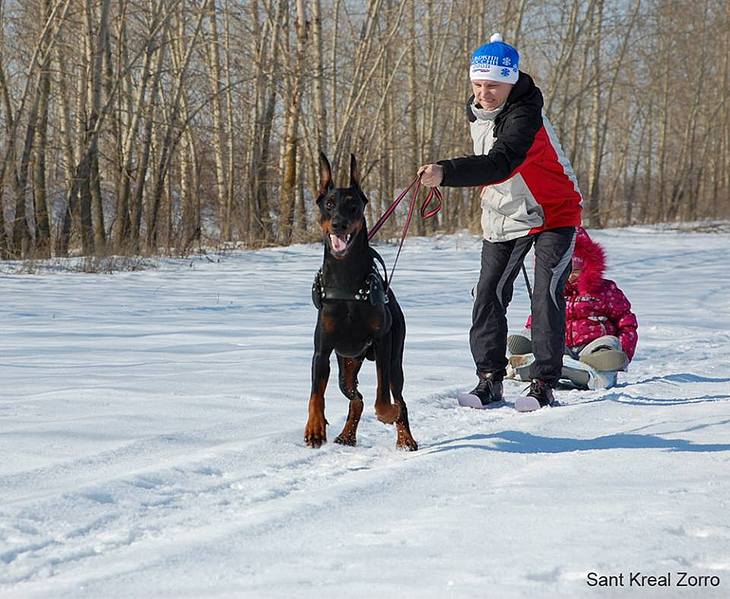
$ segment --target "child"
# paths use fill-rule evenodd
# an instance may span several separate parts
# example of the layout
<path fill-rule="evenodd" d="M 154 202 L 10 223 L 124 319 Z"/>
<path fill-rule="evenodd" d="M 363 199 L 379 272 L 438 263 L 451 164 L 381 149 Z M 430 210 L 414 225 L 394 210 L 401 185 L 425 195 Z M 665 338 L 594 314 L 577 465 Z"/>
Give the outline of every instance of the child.
<path fill-rule="evenodd" d="M 605 256 L 603 248 L 596 242 L 592 240 L 582 227 L 578 227 L 571 271 L 564 293 L 566 301 L 566 356 L 561 375 L 575 386 L 584 389 L 608 388 L 615 385 L 618 371 L 625 370 L 634 355 L 638 339 L 636 318 L 626 297 L 613 281 L 603 278 L 605 267 Z M 527 331 L 521 335 L 512 335 L 508 340 L 508 347 L 513 356 L 509 359 L 517 377 L 529 380 L 530 367 L 533 360 L 530 336 L 531 316 L 526 323 Z"/>

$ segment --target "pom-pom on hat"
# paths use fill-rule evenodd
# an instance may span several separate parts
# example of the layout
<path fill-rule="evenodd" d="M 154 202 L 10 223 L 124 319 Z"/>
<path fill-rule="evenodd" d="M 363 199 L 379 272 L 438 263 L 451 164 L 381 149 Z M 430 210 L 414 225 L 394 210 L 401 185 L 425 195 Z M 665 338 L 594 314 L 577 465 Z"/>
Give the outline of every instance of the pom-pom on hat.
<path fill-rule="evenodd" d="M 502 40 L 501 34 L 495 32 L 491 37 L 489 43 L 483 45 L 473 52 L 471 59 L 470 74 L 470 80 L 489 80 L 504 83 L 515 84 L 518 79 L 519 55 L 516 49 Z"/>

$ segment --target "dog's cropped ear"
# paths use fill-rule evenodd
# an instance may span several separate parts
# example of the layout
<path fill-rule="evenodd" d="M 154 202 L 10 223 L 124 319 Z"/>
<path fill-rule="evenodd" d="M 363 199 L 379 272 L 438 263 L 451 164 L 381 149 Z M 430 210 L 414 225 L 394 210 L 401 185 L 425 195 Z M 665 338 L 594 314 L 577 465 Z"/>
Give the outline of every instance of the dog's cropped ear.
<path fill-rule="evenodd" d="M 355 154 L 351 154 L 350 169 L 350 187 L 360 188 L 360 181 L 359 172 L 356 159 L 354 155 Z"/>
<path fill-rule="evenodd" d="M 333 187 L 331 168 L 330 164 L 325 154 L 320 151 L 319 156 L 320 179 L 320 183 L 318 191 L 318 194 L 320 198 L 327 194 Z"/>

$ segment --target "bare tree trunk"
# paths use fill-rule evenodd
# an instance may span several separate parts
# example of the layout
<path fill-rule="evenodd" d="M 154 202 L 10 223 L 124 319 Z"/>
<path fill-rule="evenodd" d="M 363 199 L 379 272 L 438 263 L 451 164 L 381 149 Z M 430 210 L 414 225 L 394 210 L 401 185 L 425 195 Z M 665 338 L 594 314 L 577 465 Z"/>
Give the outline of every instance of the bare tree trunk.
<path fill-rule="evenodd" d="M 579 158 L 584 154 L 580 151 L 585 149 L 585 141 L 583 148 L 579 147 L 579 139 L 581 139 L 584 131 L 583 122 L 583 101 L 582 96 L 578 96 L 574 104 L 571 142 L 568 151 L 570 162 L 578 174 L 579 170 L 583 161 Z M 582 58 L 581 65 L 579 89 L 585 89 L 588 70 L 588 52 L 584 50 Z"/>
<path fill-rule="evenodd" d="M 408 128 L 409 150 L 409 171 L 414 177 L 419 166 L 424 162 L 432 159 L 430 155 L 424 160 L 423 151 L 425 145 L 419 137 L 419 116 L 422 120 L 422 127 L 425 127 L 425 114 L 423 114 L 422 96 L 419 92 L 419 84 L 417 72 L 417 65 L 419 61 L 420 47 L 419 41 L 416 31 L 416 0 L 410 0 L 409 5 L 409 41 L 408 64 L 408 89 L 410 101 L 406 116 Z"/>
<path fill-rule="evenodd" d="M 593 15 L 593 32 L 592 36 L 593 46 L 593 99 L 591 119 L 592 147 L 589 171 L 588 212 L 587 210 L 588 223 L 591 227 L 598 228 L 602 227 L 601 216 L 601 191 L 600 187 L 601 149 L 601 129 L 602 111 L 601 94 L 602 90 L 601 51 L 603 16 L 603 10 L 604 4 L 603 0 L 598 0 Z"/>
<path fill-rule="evenodd" d="M 96 20 L 95 9 L 90 0 L 85 0 L 86 40 L 87 56 L 90 72 L 88 81 L 89 89 L 88 117 L 86 121 L 81 147 L 83 154 L 76 171 L 77 184 L 72 187 L 78 189 L 81 211 L 81 224 L 83 251 L 84 255 L 93 255 L 104 251 L 105 245 L 104 222 L 100 194 L 93 191 L 97 188 L 99 175 L 98 170 L 98 133 L 97 124 L 101 116 L 103 73 L 102 72 L 104 49 L 110 5 L 110 0 L 101 0 L 98 28 L 94 32 L 94 25 Z"/>
<path fill-rule="evenodd" d="M 636 201 L 636 193 L 638 173 L 641 162 L 641 157 L 643 153 L 644 143 L 647 126 L 649 119 L 639 113 L 636 117 L 642 119 L 641 130 L 639 137 L 639 144 L 634 161 L 632 174 L 627 194 L 627 198 L 624 222 L 625 227 L 634 224 L 633 220 L 634 216 L 634 209 Z"/>
<path fill-rule="evenodd" d="M 235 148 L 234 143 L 234 119 L 233 112 L 234 108 L 233 95 L 233 79 L 231 65 L 232 48 L 230 28 L 231 15 L 228 0 L 226 0 L 224 18 L 224 39 L 225 61 L 227 130 L 225 134 L 227 141 L 227 158 L 228 172 L 226 177 L 227 185 L 225 196 L 225 210 L 229 220 L 233 219 L 235 204 L 235 192 L 237 183 L 236 176 Z M 247 231 L 247 227 L 241 225 L 239 233 Z M 198 204 L 198 215 L 200 215 L 200 209 Z M 198 228 L 200 231 L 200 225 L 198 221 Z"/>
<path fill-rule="evenodd" d="M 268 193 L 266 189 L 266 175 L 271 152 L 271 135 L 275 113 L 278 81 L 273 67 L 267 74 L 265 56 L 272 67 L 278 64 L 279 42 L 283 20 L 287 10 L 287 0 L 279 0 L 276 14 L 272 19 L 272 26 L 262 28 L 261 39 L 258 49 L 256 71 L 256 89 L 262 93 L 257 95 L 257 108 L 256 131 L 258 135 L 254 142 L 254 147 L 251 153 L 251 162 L 250 171 L 253 175 L 251 191 L 252 206 L 250 223 L 252 228 L 249 234 L 251 240 L 264 243 L 273 238 Z M 266 40 L 269 44 L 268 53 L 266 47 Z M 268 32 L 268 37 L 263 34 Z"/>
<path fill-rule="evenodd" d="M 200 220 L 198 194 L 199 196 L 197 153 L 195 147 L 195 142 L 189 126 L 185 126 L 184 132 L 181 137 L 179 162 L 180 180 L 180 197 L 182 205 L 182 215 L 181 248 L 185 253 L 195 241 L 200 242 Z M 177 39 L 172 45 L 173 66 L 178 72 L 182 72 L 185 49 L 184 21 L 181 17 L 178 24 L 179 28 Z M 185 88 L 180 97 L 180 110 L 183 123 L 188 123 L 191 117 L 187 92 Z M 224 213 L 220 205 L 221 191 L 220 186 L 217 191 L 217 199 L 216 206 L 222 227 Z M 172 194 L 168 193 L 170 209 L 167 213 L 171 213 Z M 213 89 L 213 94 L 218 95 L 220 86 Z M 219 130 L 214 124 L 214 133 Z M 171 121 L 168 114 L 167 122 Z"/>
<path fill-rule="evenodd" d="M 669 109 L 671 97 L 670 84 L 672 79 L 670 73 L 671 68 L 669 46 L 671 42 L 660 36 L 659 40 L 660 44 L 660 56 L 662 63 L 657 66 L 663 70 L 661 100 L 662 98 L 661 121 L 659 135 L 659 162 L 658 167 L 659 183 L 658 196 L 656 204 L 655 220 L 660 221 L 666 218 L 665 208 L 667 176 L 666 174 L 669 133 L 671 115 Z"/>
<path fill-rule="evenodd" d="M 232 217 L 229 206 L 226 200 L 226 173 L 223 148 L 224 142 L 224 132 L 221 101 L 222 81 L 220 54 L 220 46 L 216 8 L 216 0 L 209 0 L 206 7 L 210 29 L 207 47 L 207 55 L 209 66 L 209 78 L 213 96 L 212 101 L 213 129 L 212 141 L 215 161 L 216 187 L 219 224 L 222 240 L 231 241 L 231 223 Z"/>
<path fill-rule="evenodd" d="M 313 93 L 316 128 L 317 149 L 321 151 L 326 151 L 328 138 L 327 115 L 323 80 L 324 76 L 323 53 L 321 0 L 312 0 L 312 31 L 313 45 L 315 54 L 314 61 L 315 70 L 313 83 L 314 87 Z"/>
<path fill-rule="evenodd" d="M 56 47 L 56 64 L 59 74 L 59 88 L 61 104 L 61 135 L 63 142 L 63 152 L 66 169 L 65 189 L 71 189 L 74 184 L 74 166 L 78 161 L 74 152 L 72 139 L 73 127 L 71 123 L 71 103 L 67 84 L 68 76 L 66 64 L 66 56 L 63 52 L 61 44 Z M 71 237 L 72 223 L 74 219 L 78 220 L 80 216 L 77 194 L 68 195 L 68 201 L 66 205 L 58 234 L 56 240 L 56 254 L 60 256 L 67 256 Z"/>
<path fill-rule="evenodd" d="M 12 141 L 10 134 L 13 128 L 12 124 L 13 112 L 9 92 L 6 85 L 5 70 L 3 57 L 5 43 L 4 36 L 0 36 L 0 90 L 2 97 L 2 106 L 5 111 L 4 121 L 9 145 Z M 8 157 L 9 153 L 5 152 L 5 158 L 0 169 L 0 259 L 8 259 L 11 255 L 11 250 L 5 226 L 4 205 L 3 199 L 5 186 L 5 177 L 7 170 Z M 0 0 L 0 24 L 3 20 L 4 14 L 4 2 Z"/>
<path fill-rule="evenodd" d="M 141 144 L 142 152 L 138 159 L 137 171 L 134 191 L 132 198 L 131 240 L 133 252 L 138 253 L 140 249 L 141 233 L 141 224 L 143 209 L 143 198 L 150 158 L 151 149 L 154 132 L 155 117 L 166 50 L 169 43 L 169 16 L 164 19 L 159 46 L 157 50 L 157 60 L 153 70 L 154 74 L 145 116 L 145 124 Z"/>
<path fill-rule="evenodd" d="M 10 258 L 10 250 L 8 243 L 7 234 L 5 228 L 4 205 L 2 200 L 2 196 L 0 194 L 0 259 L 4 260 Z M 0 177 L 0 191 L 4 190 L 4 180 Z M 0 176 L 4 178 L 4 171 Z"/>
<path fill-rule="evenodd" d="M 332 32 L 330 50 L 330 64 L 332 68 L 331 85 L 331 96 L 332 108 L 330 112 L 333 124 L 335 122 L 335 132 L 339 119 L 338 108 L 340 100 L 339 96 L 338 79 L 338 65 L 337 65 L 340 10 L 341 0 L 334 0 Z"/>
<path fill-rule="evenodd" d="M 149 94 L 149 104 L 146 111 L 144 107 L 150 80 L 153 76 L 153 70 L 152 63 L 153 57 L 157 52 L 157 59 L 155 75 L 158 84 L 161 71 L 164 52 L 156 41 L 155 32 L 162 17 L 161 5 L 157 4 L 149 16 L 150 24 L 145 42 L 144 62 L 141 73 L 139 85 L 136 89 L 136 98 L 130 101 L 130 119 L 122 145 L 121 157 L 123 161 L 122 170 L 119 178 L 120 186 L 117 197 L 117 202 L 114 240 L 119 251 L 127 252 L 132 251 L 136 244 L 134 240 L 138 239 L 139 224 L 135 225 L 136 234 L 132 234 L 134 215 L 137 211 L 131 207 L 132 182 L 134 177 L 135 155 L 135 146 L 138 141 L 137 137 L 140 125 L 145 114 L 149 115 L 150 106 L 155 102 L 156 89 Z M 164 40 L 164 32 L 159 37 L 160 41 Z"/>
<path fill-rule="evenodd" d="M 654 127 L 650 116 L 646 116 L 648 127 L 648 141 L 647 145 L 648 149 L 646 153 L 645 180 L 641 202 L 639 209 L 639 222 L 647 222 L 649 207 L 655 203 L 653 196 L 652 198 L 654 167 Z M 654 105 L 653 100 L 650 100 L 647 115 L 652 115 L 654 112 Z"/>
<path fill-rule="evenodd" d="M 111 21 L 116 23 L 116 48 L 114 48 L 108 34 L 105 44 L 104 71 L 104 84 L 106 98 L 114 97 L 113 106 L 111 113 L 111 129 L 114 142 L 113 165 L 111 176 L 113 183 L 114 211 L 108 232 L 109 236 L 107 250 L 113 253 L 120 253 L 120 244 L 116 241 L 121 220 L 128 231 L 129 214 L 128 209 L 128 197 L 127 204 L 122 210 L 121 192 L 125 175 L 124 166 L 124 137 L 133 116 L 132 112 L 130 76 L 122 77 L 121 70 L 125 64 L 127 40 L 126 25 L 126 18 L 127 0 L 121 0 L 119 7 L 120 14 L 111 17 Z M 115 94 L 114 86 L 115 78 L 115 56 L 116 58 L 116 78 L 119 82 L 119 92 Z"/>
<path fill-rule="evenodd" d="M 26 196 L 31 154 L 36 130 L 40 100 L 40 89 L 37 89 L 28 118 L 24 146 L 18 167 L 13 174 L 13 180 L 16 200 L 13 233 L 13 244 L 17 257 L 29 255 L 31 236 L 26 211 Z M 40 87 L 41 77 L 38 81 Z"/>
<path fill-rule="evenodd" d="M 34 196 L 35 228 L 35 241 L 34 256 L 40 258 L 51 258 L 51 239 L 47 200 L 46 175 L 46 153 L 48 142 L 48 120 L 50 88 L 50 74 L 49 70 L 52 56 L 50 47 L 46 43 L 42 53 L 39 89 L 40 97 L 36 152 L 34 167 Z M 51 15 L 51 0 L 43 0 L 43 11 L 46 19 Z"/>
<path fill-rule="evenodd" d="M 296 36 L 297 40 L 294 71 L 292 75 L 288 97 L 284 139 L 281 157 L 281 168 L 282 178 L 279 202 L 279 241 L 284 244 L 290 243 L 292 235 L 295 197 L 295 192 L 299 123 L 303 76 L 303 67 L 307 38 L 307 26 L 303 0 L 296 0 L 297 17 L 296 22 Z"/>

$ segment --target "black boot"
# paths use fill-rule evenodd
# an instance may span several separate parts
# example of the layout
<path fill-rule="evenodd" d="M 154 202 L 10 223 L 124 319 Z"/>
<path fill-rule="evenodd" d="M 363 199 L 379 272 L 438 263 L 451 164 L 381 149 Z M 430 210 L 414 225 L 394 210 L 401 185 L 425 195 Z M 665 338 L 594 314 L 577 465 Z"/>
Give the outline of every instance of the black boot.
<path fill-rule="evenodd" d="M 502 377 L 493 373 L 478 373 L 479 381 L 476 387 L 468 393 L 479 398 L 483 406 L 494 403 L 503 401 L 503 390 Z"/>
<path fill-rule="evenodd" d="M 553 406 L 554 400 L 552 389 L 549 384 L 542 380 L 537 379 L 533 379 L 530 386 L 527 396 L 536 399 L 540 405 L 540 407 Z"/>

